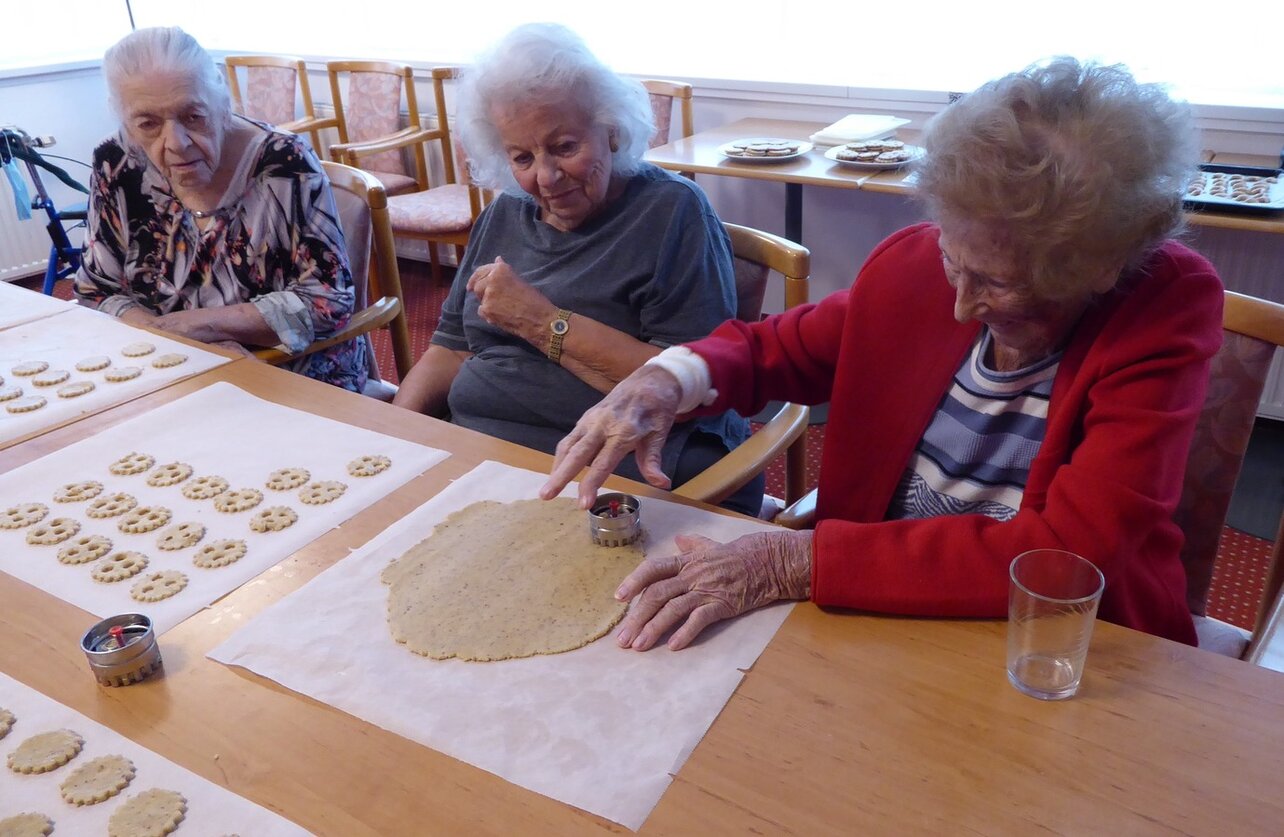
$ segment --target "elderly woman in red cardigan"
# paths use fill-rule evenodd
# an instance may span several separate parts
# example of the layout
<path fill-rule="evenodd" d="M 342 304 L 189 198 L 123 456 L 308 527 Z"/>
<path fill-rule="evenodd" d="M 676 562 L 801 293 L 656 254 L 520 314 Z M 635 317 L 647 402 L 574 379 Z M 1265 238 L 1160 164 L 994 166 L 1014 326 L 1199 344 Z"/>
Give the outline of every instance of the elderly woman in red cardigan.
<path fill-rule="evenodd" d="M 1060 59 L 990 82 L 936 116 L 926 130 L 918 188 L 932 221 L 897 232 L 875 248 L 850 289 L 757 323 L 727 322 L 706 339 L 667 350 L 620 385 L 563 440 L 542 497 L 552 497 L 586 465 L 579 501 L 586 507 L 617 461 L 633 450 L 648 481 L 665 488 L 655 455 L 674 416 L 734 409 L 750 415 L 771 399 L 831 405 L 822 456 L 815 531 L 756 533 L 722 545 L 698 536 L 679 536 L 679 555 L 642 564 L 617 590 L 622 601 L 640 595 L 616 636 L 620 646 L 645 651 L 669 633 L 669 648 L 683 648 L 711 623 L 784 598 L 911 616 L 1001 617 L 1006 614 L 1008 564 L 1017 553 L 1036 547 L 1062 547 L 1090 558 L 1107 578 L 1100 617 L 1190 645 L 1196 642 L 1179 555 L 1183 537 L 1171 518 L 1180 493 L 1187 451 L 1205 391 L 1209 360 L 1221 342 L 1222 285 L 1210 263 L 1172 238 L 1181 225 L 1181 198 L 1197 158 L 1189 111 L 1156 86 L 1137 83 L 1125 69 Z"/>

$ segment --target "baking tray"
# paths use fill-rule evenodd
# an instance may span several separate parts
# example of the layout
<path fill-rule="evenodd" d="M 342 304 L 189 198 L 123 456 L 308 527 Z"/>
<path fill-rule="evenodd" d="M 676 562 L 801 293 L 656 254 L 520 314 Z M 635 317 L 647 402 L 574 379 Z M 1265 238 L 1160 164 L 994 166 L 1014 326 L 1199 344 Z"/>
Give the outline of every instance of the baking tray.
<path fill-rule="evenodd" d="M 1199 166 L 1199 175 L 1194 179 L 1184 199 L 1184 205 L 1187 209 L 1250 214 L 1268 214 L 1284 210 L 1284 172 L 1277 168 L 1206 163 Z M 1244 184 L 1261 186 L 1258 194 L 1251 196 L 1244 194 Z M 1234 184 L 1241 184 L 1239 191 L 1241 197 L 1236 199 L 1237 190 Z M 1224 185 L 1223 189 L 1216 188 L 1219 182 Z M 1199 190 L 1197 194 L 1190 193 L 1195 189 Z"/>

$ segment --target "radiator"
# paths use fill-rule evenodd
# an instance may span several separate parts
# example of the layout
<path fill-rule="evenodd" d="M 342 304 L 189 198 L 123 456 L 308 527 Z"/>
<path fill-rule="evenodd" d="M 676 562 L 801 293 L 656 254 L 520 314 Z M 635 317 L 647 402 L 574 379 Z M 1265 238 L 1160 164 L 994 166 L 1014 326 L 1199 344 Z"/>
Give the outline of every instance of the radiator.
<path fill-rule="evenodd" d="M 46 269 L 51 243 L 44 226 L 44 213 L 33 213 L 29 220 L 18 220 L 11 190 L 6 179 L 0 176 L 0 182 L 5 183 L 0 188 L 0 281 L 10 281 L 32 275 L 42 275 Z"/>

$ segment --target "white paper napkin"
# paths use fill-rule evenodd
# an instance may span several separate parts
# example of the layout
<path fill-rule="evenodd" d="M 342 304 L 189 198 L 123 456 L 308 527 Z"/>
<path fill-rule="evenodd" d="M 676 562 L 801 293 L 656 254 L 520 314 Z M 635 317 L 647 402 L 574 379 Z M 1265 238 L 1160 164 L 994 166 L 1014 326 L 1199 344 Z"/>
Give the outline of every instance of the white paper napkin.
<path fill-rule="evenodd" d="M 910 120 L 894 116 L 871 114 L 850 114 L 812 135 L 809 139 L 817 145 L 833 146 L 861 140 L 879 138 L 891 135 L 898 127 L 908 124 Z"/>

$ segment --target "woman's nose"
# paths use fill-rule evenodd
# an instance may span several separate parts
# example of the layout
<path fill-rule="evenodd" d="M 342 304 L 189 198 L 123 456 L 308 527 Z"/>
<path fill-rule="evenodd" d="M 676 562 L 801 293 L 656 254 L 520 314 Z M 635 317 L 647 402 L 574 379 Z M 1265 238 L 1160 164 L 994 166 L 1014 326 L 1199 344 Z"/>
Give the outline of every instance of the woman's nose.
<path fill-rule="evenodd" d="M 542 157 L 537 164 L 537 179 L 540 186 L 545 187 L 555 184 L 561 178 L 561 171 L 555 159 L 548 157 Z"/>
<path fill-rule="evenodd" d="M 961 323 L 972 319 L 986 307 L 986 300 L 982 285 L 963 275 L 954 285 L 955 295 L 954 315 L 957 321 Z"/>
<path fill-rule="evenodd" d="M 172 120 L 165 123 L 164 133 L 165 143 L 167 147 L 178 150 L 186 148 L 190 143 L 190 136 L 184 127 L 176 120 Z"/>

